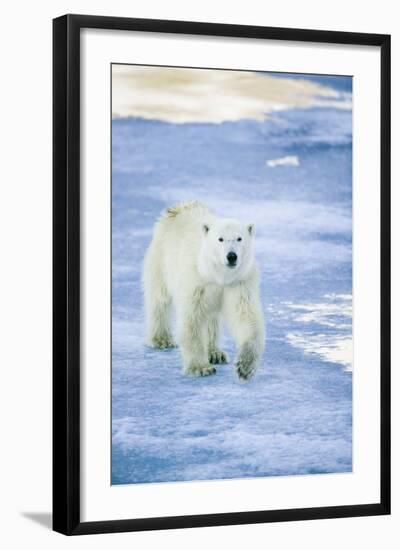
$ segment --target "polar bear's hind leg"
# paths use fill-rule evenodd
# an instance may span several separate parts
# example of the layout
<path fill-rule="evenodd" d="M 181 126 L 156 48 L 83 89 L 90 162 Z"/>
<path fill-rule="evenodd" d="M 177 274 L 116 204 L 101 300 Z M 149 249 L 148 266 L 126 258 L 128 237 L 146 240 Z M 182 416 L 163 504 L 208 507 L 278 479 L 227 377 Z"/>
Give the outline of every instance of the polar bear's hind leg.
<path fill-rule="evenodd" d="M 171 324 L 171 311 L 172 299 L 168 292 L 163 275 L 160 257 L 153 242 L 146 256 L 144 265 L 143 278 L 147 335 L 147 342 L 149 346 L 158 349 L 165 349 L 177 347 L 172 337 Z"/>

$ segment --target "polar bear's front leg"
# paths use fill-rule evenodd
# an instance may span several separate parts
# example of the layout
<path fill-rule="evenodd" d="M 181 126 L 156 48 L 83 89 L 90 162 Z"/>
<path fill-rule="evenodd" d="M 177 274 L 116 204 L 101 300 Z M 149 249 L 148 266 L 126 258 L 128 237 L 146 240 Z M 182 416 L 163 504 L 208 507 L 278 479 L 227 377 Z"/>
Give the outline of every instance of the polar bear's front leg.
<path fill-rule="evenodd" d="M 227 363 L 228 359 L 226 353 L 219 348 L 219 318 L 216 316 L 212 316 L 207 320 L 208 334 L 209 362 L 212 364 L 223 364 Z"/>
<path fill-rule="evenodd" d="M 181 351 L 183 362 L 183 369 L 185 373 L 194 376 L 207 376 L 216 373 L 215 367 L 209 363 L 208 346 L 207 314 L 204 297 L 204 291 L 200 288 L 196 288 L 193 292 L 188 295 L 182 297 L 176 305 L 177 321 L 178 341 Z"/>
<path fill-rule="evenodd" d="M 161 262 L 161 255 L 156 245 L 153 242 L 146 254 L 142 278 L 143 282 L 147 338 L 148 345 L 157 349 L 164 349 L 176 347 L 172 337 L 171 326 L 171 310 L 172 300 L 167 288 Z"/>
<path fill-rule="evenodd" d="M 261 354 L 260 346 L 253 340 L 252 342 L 246 342 L 240 346 L 239 352 L 235 364 L 235 369 L 237 374 L 240 379 L 245 381 L 250 379 L 254 374 L 258 365 Z"/>
<path fill-rule="evenodd" d="M 234 286 L 225 289 L 224 294 L 224 315 L 234 337 L 238 348 L 237 356 L 235 362 L 236 372 L 240 380 L 249 380 L 255 373 L 264 349 L 264 321 L 261 309 L 259 295 L 257 274 L 253 274 L 253 277 Z"/>

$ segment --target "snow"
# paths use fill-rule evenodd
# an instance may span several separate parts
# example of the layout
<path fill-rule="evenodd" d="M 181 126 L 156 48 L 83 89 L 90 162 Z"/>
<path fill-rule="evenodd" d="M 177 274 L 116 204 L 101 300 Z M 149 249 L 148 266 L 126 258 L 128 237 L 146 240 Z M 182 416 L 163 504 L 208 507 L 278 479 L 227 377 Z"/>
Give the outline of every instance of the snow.
<path fill-rule="evenodd" d="M 352 468 L 352 172 L 351 156 L 352 144 L 351 110 L 330 105 L 338 93 L 351 101 L 351 79 L 343 77 L 314 77 L 313 82 L 330 89 L 329 104 L 286 109 L 263 120 L 242 119 L 217 123 L 176 123 L 135 117 L 113 120 L 112 235 L 112 483 L 117 484 L 350 472 Z M 266 322 L 266 350 L 257 376 L 248 384 L 238 384 L 231 365 L 236 352 L 229 334 L 223 333 L 223 347 L 232 359 L 230 364 L 220 366 L 214 377 L 195 379 L 182 376 L 179 350 L 157 352 L 144 346 L 144 319 L 140 278 L 144 253 L 150 241 L 153 223 L 162 209 L 176 201 L 198 199 L 209 205 L 218 214 L 256 223 L 256 255 L 261 273 L 261 296 Z M 265 159 L 282 159 L 289 156 L 302 160 L 296 165 L 281 164 L 271 171 Z"/>
<path fill-rule="evenodd" d="M 267 166 L 274 168 L 278 166 L 298 166 L 299 164 L 299 160 L 298 156 L 287 156 L 277 159 L 270 159 L 266 161 Z"/>

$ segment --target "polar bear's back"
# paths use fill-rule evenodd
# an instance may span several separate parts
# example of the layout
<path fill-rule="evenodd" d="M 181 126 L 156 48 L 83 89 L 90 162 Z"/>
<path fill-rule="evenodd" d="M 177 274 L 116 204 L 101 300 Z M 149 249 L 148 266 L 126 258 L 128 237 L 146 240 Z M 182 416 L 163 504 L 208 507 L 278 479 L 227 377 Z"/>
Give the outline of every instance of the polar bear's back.
<path fill-rule="evenodd" d="M 204 223 L 215 217 L 214 216 L 208 207 L 197 201 L 189 201 L 187 202 L 182 202 L 167 208 L 162 214 L 158 222 L 158 224 L 170 227 L 172 229 L 176 227 L 186 227 L 187 230 L 191 230 L 193 225 L 196 229 Z"/>
<path fill-rule="evenodd" d="M 201 237 L 203 224 L 208 223 L 215 217 L 209 209 L 204 205 L 197 201 L 191 201 L 189 202 L 182 202 L 168 208 L 164 211 L 155 225 L 154 234 L 154 238 L 160 238 L 171 242 L 171 237 L 174 242 L 181 241 L 187 239 L 193 240 Z"/>
<path fill-rule="evenodd" d="M 147 253 L 147 259 L 153 258 L 154 263 L 158 264 L 166 284 L 170 292 L 174 292 L 176 286 L 182 284 L 182 277 L 196 277 L 196 264 L 202 239 L 204 234 L 203 230 L 204 224 L 208 224 L 216 218 L 206 206 L 196 201 L 178 203 L 166 209 L 161 215 L 154 227 L 153 239 Z"/>
<path fill-rule="evenodd" d="M 187 202 L 182 202 L 167 208 L 164 213 L 163 217 L 169 219 L 175 219 L 179 217 L 181 218 L 185 216 L 191 217 L 208 213 L 211 211 L 204 205 L 197 201 L 185 201 Z"/>

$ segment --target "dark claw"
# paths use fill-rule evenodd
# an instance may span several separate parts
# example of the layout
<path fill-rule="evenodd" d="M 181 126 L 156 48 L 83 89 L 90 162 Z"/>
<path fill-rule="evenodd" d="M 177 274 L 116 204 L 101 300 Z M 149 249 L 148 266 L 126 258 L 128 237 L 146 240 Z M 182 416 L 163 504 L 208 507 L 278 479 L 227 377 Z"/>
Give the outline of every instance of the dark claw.
<path fill-rule="evenodd" d="M 208 376 L 216 373 L 216 369 L 215 368 L 211 368 L 208 372 L 201 373 L 201 376 Z"/>

